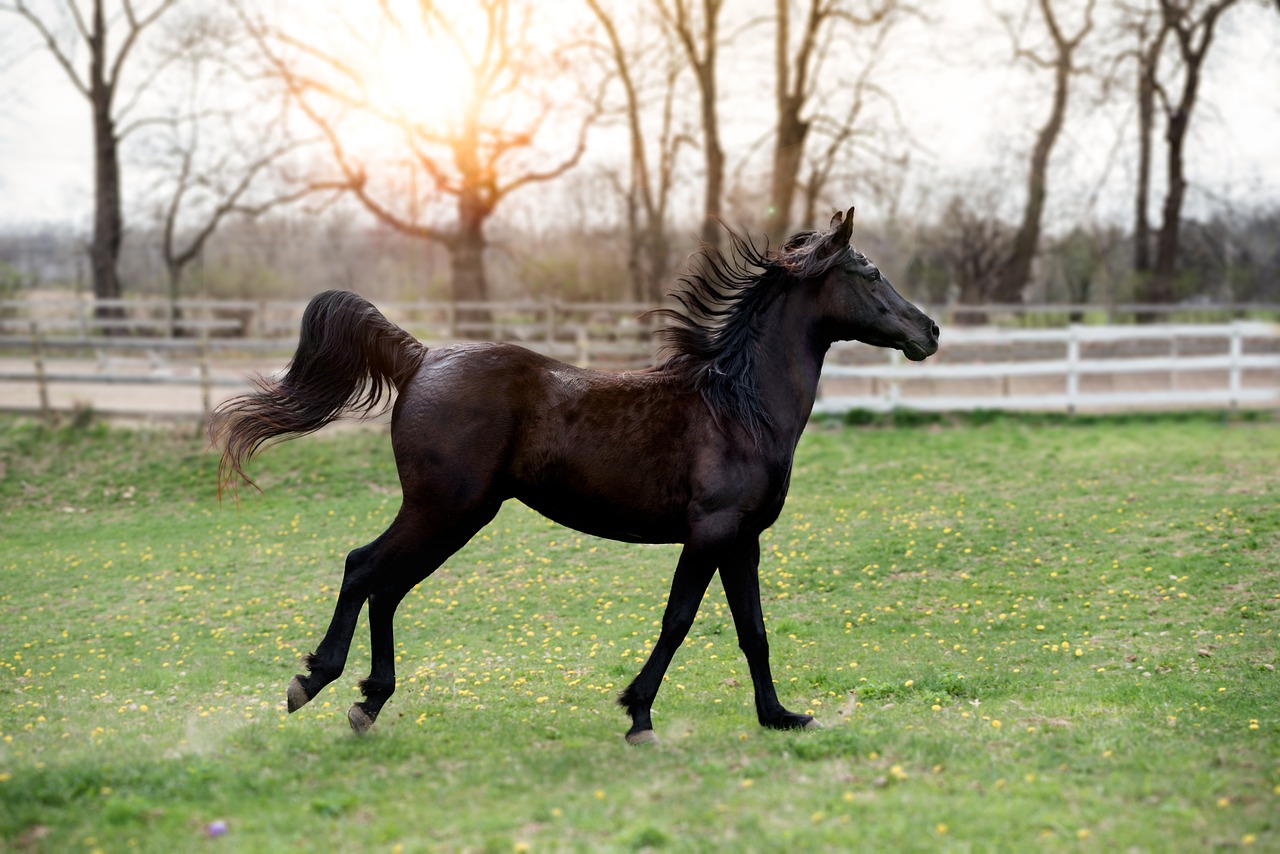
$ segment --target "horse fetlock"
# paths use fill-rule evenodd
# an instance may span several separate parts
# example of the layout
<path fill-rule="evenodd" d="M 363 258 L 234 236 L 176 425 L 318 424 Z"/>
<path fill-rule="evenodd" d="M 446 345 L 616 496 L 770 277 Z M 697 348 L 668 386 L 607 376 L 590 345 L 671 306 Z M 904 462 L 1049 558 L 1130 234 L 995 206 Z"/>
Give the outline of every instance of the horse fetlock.
<path fill-rule="evenodd" d="M 358 681 L 359 689 L 366 698 L 379 698 L 383 701 L 393 695 L 396 689 L 396 678 L 380 679 L 371 677 Z"/>
<path fill-rule="evenodd" d="M 636 714 L 642 711 L 647 714 L 653 703 L 655 695 L 648 692 L 642 692 L 634 682 L 618 695 L 617 703 L 622 707 L 635 719 Z"/>

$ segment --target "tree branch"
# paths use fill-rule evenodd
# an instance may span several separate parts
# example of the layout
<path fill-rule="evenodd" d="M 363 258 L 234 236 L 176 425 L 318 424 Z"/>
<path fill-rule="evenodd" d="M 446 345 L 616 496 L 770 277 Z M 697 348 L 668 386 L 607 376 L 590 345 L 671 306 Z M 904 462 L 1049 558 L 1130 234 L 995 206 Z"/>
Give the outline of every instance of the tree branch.
<path fill-rule="evenodd" d="M 23 0 L 16 0 L 13 4 L 0 4 L 0 11 L 19 15 L 35 28 L 43 40 L 46 47 L 70 79 L 77 90 L 86 98 L 92 97 L 87 83 L 81 79 L 71 62 L 70 58 L 61 48 L 52 32 L 46 25 L 26 4 Z M 82 22 L 77 19 L 77 26 L 84 32 Z"/>
<path fill-rule="evenodd" d="M 129 24 L 129 30 L 114 60 L 111 64 L 111 68 L 107 81 L 110 88 L 114 90 L 119 80 L 122 67 L 128 55 L 132 50 L 142 32 L 157 20 L 170 8 L 175 4 L 178 0 L 162 0 L 150 13 L 139 20 L 135 17 L 130 3 L 126 2 L 124 6 Z"/>

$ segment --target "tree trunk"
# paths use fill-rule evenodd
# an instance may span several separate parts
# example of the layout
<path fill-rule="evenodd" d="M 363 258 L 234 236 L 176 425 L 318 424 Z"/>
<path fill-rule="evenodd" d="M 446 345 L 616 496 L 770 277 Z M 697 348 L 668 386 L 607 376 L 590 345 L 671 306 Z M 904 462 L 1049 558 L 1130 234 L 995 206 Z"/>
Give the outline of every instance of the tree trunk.
<path fill-rule="evenodd" d="M 648 253 L 648 275 L 644 299 L 654 304 L 658 304 L 664 299 L 668 285 L 670 247 L 665 227 L 661 220 L 650 222 L 646 242 Z"/>
<path fill-rule="evenodd" d="M 769 200 L 766 221 L 766 234 L 773 245 L 782 245 L 788 236 L 792 210 L 808 127 L 799 117 L 803 104 L 803 94 L 791 92 L 790 29 L 790 12 L 788 0 L 776 0 L 775 7 L 776 24 L 775 41 L 775 99 L 777 112 Z M 808 70 L 802 66 L 796 69 L 796 75 L 802 78 Z M 806 38 L 812 38 L 812 33 L 806 33 Z M 807 49 L 801 55 L 808 55 Z"/>
<path fill-rule="evenodd" d="M 964 306 L 975 306 L 982 305 L 987 302 L 987 295 L 980 279 L 974 277 L 966 276 L 959 281 L 958 303 Z M 980 326 L 989 322 L 989 315 L 984 311 L 974 311 L 955 315 L 955 321 L 957 325 L 966 326 Z"/>
<path fill-rule="evenodd" d="M 1155 104 L 1155 63 L 1158 51 L 1140 44 L 1137 90 L 1138 110 L 1138 157 L 1135 207 L 1133 268 L 1140 278 L 1149 275 L 1151 268 L 1149 205 L 1152 150 Z"/>
<path fill-rule="evenodd" d="M 1152 302 L 1165 303 L 1172 302 L 1174 295 L 1174 282 L 1179 244 L 1181 211 L 1186 189 L 1183 160 L 1183 151 L 1187 127 L 1187 115 L 1180 110 L 1170 116 L 1166 135 L 1168 147 L 1167 156 L 1167 181 L 1166 194 L 1163 206 L 1161 227 L 1157 236 L 1155 262 L 1147 299 Z"/>
<path fill-rule="evenodd" d="M 799 117 L 799 104 L 794 98 L 781 98 L 773 157 L 769 205 L 766 231 L 771 242 L 779 246 L 788 238 L 791 225 L 791 216 L 809 125 Z"/>
<path fill-rule="evenodd" d="M 1070 69 L 1069 55 L 1060 59 L 1055 68 L 1055 89 L 1050 117 L 1039 133 L 1032 153 L 1027 188 L 1027 199 L 1021 224 L 1015 236 L 1008 259 L 1001 268 L 993 297 L 996 302 L 1016 303 L 1022 301 L 1022 292 L 1028 282 L 1039 239 L 1044 205 L 1047 194 L 1047 171 L 1049 158 L 1063 124 L 1067 106 Z"/>
<path fill-rule="evenodd" d="M 484 257 L 485 244 L 484 224 L 489 212 L 484 204 L 472 193 L 465 190 L 459 197 L 459 226 L 456 238 L 449 244 L 452 277 L 451 294 L 454 302 L 485 302 L 488 296 Z M 489 338 L 492 333 L 490 311 L 484 308 L 466 308 L 456 310 L 457 323 L 469 325 L 459 330 L 463 337 Z"/>
<path fill-rule="evenodd" d="M 93 5 L 93 33 L 91 41 L 90 98 L 93 118 L 95 179 L 95 205 L 93 237 L 91 247 L 93 290 L 96 300 L 115 300 L 121 296 L 118 274 L 118 263 L 123 232 L 118 145 L 118 138 L 112 111 L 113 87 L 106 77 L 106 29 L 101 0 Z M 119 318 L 123 313 L 119 307 L 107 308 L 99 306 L 94 311 L 98 318 Z"/>
<path fill-rule="evenodd" d="M 170 323 L 169 328 L 169 337 L 176 338 L 182 336 L 182 312 L 179 304 L 181 297 L 181 283 L 183 275 L 183 267 L 169 263 L 167 267 L 168 290 Z"/>
<path fill-rule="evenodd" d="M 701 238 L 703 242 L 713 246 L 720 246 L 722 231 L 719 223 L 723 193 L 725 156 L 720 142 L 716 115 L 714 73 L 713 69 L 707 74 L 711 78 L 709 95 L 704 96 L 702 113 L 706 175 L 704 199 L 704 218 L 701 230 Z"/>
<path fill-rule="evenodd" d="M 1140 30 L 1139 39 L 1137 91 L 1138 147 L 1137 179 L 1135 197 L 1133 242 L 1134 297 L 1140 302 L 1159 302 L 1153 280 L 1153 270 L 1151 250 L 1150 195 L 1153 138 L 1155 123 L 1156 69 L 1167 28 L 1161 23 L 1159 31 L 1150 44 L 1144 44 L 1145 32 Z M 1134 320 L 1141 323 L 1153 323 L 1159 318 L 1153 312 L 1139 312 Z"/>
<path fill-rule="evenodd" d="M 1156 240 L 1156 257 L 1146 296 L 1147 301 L 1166 303 L 1173 301 L 1180 240 L 1180 218 L 1187 185 L 1184 167 L 1184 149 L 1191 115 L 1197 99 L 1201 70 L 1211 44 L 1216 24 L 1222 14 L 1238 0 L 1218 0 L 1205 9 L 1200 20 L 1190 19 L 1188 11 L 1165 3 L 1161 5 L 1163 23 L 1177 40 L 1183 64 L 1183 86 L 1177 104 L 1170 103 L 1166 114 L 1167 169 L 1166 194 L 1163 206 L 1161 227 Z M 1195 36 L 1199 29 L 1200 41 L 1196 45 Z"/>
<path fill-rule="evenodd" d="M 634 185 L 624 197 L 626 212 L 627 234 L 627 251 L 628 295 L 631 300 L 637 302 L 644 302 L 647 289 L 647 266 L 643 258 L 645 241 L 639 224 L 638 207 L 636 198 L 637 192 Z"/>

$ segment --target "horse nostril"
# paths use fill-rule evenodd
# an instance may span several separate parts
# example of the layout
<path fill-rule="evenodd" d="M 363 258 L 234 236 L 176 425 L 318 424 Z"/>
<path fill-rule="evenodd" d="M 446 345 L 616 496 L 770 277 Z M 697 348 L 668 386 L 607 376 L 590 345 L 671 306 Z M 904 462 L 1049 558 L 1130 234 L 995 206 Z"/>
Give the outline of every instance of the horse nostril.
<path fill-rule="evenodd" d="M 931 323 L 930 330 L 932 335 L 936 340 L 940 335 L 940 331 L 936 323 Z"/>

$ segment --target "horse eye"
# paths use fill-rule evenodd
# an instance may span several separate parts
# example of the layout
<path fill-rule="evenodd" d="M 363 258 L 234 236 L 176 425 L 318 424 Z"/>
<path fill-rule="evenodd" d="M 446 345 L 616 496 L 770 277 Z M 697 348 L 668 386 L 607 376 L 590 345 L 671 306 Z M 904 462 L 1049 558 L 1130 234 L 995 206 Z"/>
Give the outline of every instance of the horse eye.
<path fill-rule="evenodd" d="M 877 270 L 873 269 L 865 275 L 866 279 L 871 282 L 875 282 L 881 279 L 880 272 Z"/>

